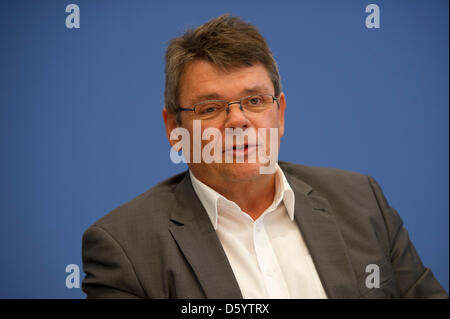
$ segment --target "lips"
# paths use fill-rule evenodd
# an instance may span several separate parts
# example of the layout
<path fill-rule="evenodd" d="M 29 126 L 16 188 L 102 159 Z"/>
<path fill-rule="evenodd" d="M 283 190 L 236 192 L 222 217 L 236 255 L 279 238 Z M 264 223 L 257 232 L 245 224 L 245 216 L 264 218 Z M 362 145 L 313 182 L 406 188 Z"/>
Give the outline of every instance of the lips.
<path fill-rule="evenodd" d="M 239 145 L 232 145 L 234 146 L 224 150 L 224 153 L 231 153 L 235 155 L 247 155 L 257 149 L 258 145 L 256 144 L 243 144 Z"/>
<path fill-rule="evenodd" d="M 233 150 L 238 150 L 248 148 L 248 146 L 246 143 L 245 145 L 235 146 L 233 146 Z"/>
<path fill-rule="evenodd" d="M 233 146 L 228 148 L 224 150 L 224 152 L 228 152 L 231 151 L 247 149 L 249 147 L 248 144 L 242 144 L 240 145 L 233 145 Z"/>

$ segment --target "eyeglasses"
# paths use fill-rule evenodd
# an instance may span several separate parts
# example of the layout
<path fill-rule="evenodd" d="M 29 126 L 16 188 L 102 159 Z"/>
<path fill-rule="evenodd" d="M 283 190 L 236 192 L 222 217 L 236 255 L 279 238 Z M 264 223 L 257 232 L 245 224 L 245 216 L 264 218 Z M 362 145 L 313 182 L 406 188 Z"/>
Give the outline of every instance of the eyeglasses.
<path fill-rule="evenodd" d="M 272 107 L 275 101 L 279 103 L 277 98 L 270 94 L 260 94 L 258 95 L 254 95 L 243 97 L 239 100 L 230 102 L 222 100 L 209 100 L 200 102 L 193 105 L 193 108 L 179 108 L 180 111 L 193 111 L 196 119 L 208 120 L 212 119 L 216 119 L 230 112 L 230 106 L 233 104 L 238 104 L 241 111 L 245 110 L 251 113 L 259 113 L 267 110 Z"/>

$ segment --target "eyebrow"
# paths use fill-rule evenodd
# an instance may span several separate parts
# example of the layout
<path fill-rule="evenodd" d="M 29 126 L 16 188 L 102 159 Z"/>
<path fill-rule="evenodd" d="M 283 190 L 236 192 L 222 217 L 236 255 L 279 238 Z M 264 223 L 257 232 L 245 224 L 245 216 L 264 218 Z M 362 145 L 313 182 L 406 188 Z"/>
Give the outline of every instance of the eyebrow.
<path fill-rule="evenodd" d="M 254 87 L 243 90 L 243 94 L 270 94 L 269 90 L 265 87 L 256 85 Z"/>
<path fill-rule="evenodd" d="M 209 94 L 204 94 L 196 96 L 193 100 L 193 104 L 208 100 L 225 100 L 223 96 L 219 94 L 215 93 L 211 93 Z M 242 96 L 256 94 L 270 94 L 267 89 L 266 87 L 256 85 L 250 88 L 245 89 L 241 91 Z"/>
<path fill-rule="evenodd" d="M 195 103 L 201 102 L 207 100 L 220 100 L 224 98 L 220 95 L 216 93 L 212 93 L 210 94 L 206 94 L 200 95 L 194 98 L 193 101 Z"/>

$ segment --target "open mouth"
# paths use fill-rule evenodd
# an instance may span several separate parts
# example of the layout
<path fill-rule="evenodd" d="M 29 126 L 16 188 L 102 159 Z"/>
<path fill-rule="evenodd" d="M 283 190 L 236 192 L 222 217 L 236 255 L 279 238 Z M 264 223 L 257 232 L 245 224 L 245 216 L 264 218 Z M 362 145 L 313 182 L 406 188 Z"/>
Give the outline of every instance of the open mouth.
<path fill-rule="evenodd" d="M 248 149 L 248 145 L 246 143 L 245 145 L 237 146 L 233 146 L 233 150 L 237 150 Z"/>
<path fill-rule="evenodd" d="M 224 153 L 225 152 L 231 152 L 235 154 L 242 154 L 240 153 L 247 154 L 252 151 L 257 149 L 257 145 L 250 144 L 244 144 L 242 145 L 235 145 L 231 148 L 225 149 Z"/>

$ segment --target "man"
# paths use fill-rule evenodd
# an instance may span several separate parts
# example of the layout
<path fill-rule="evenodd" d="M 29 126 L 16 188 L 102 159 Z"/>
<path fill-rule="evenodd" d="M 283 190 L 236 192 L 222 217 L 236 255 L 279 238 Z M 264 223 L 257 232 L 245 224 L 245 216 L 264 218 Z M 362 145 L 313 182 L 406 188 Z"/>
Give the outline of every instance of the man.
<path fill-rule="evenodd" d="M 265 41 L 255 28 L 239 19 L 223 15 L 171 41 L 166 52 L 166 80 L 164 118 L 168 138 L 172 146 L 180 145 L 179 134 L 172 133 L 180 128 L 189 134 L 189 141 L 181 146 L 190 170 L 165 181 L 105 216 L 87 230 L 83 238 L 84 290 L 89 298 L 448 298 L 447 294 L 433 276 L 430 269 L 424 267 L 396 211 L 389 206 L 376 182 L 370 177 L 335 169 L 309 167 L 281 162 L 271 172 L 262 173 L 268 164 L 263 157 L 278 153 L 278 145 L 283 134 L 286 99 L 282 90 L 277 66 Z M 215 161 L 206 161 L 203 152 L 200 159 L 190 151 L 199 146 L 203 151 L 212 138 L 197 140 L 196 124 L 202 138 L 209 129 L 219 133 L 213 150 Z M 248 134 L 239 142 L 225 143 L 226 136 L 230 129 L 237 132 L 274 131 L 276 135 L 267 134 L 255 141 Z M 259 155 L 257 160 L 249 160 L 256 151 Z"/>

